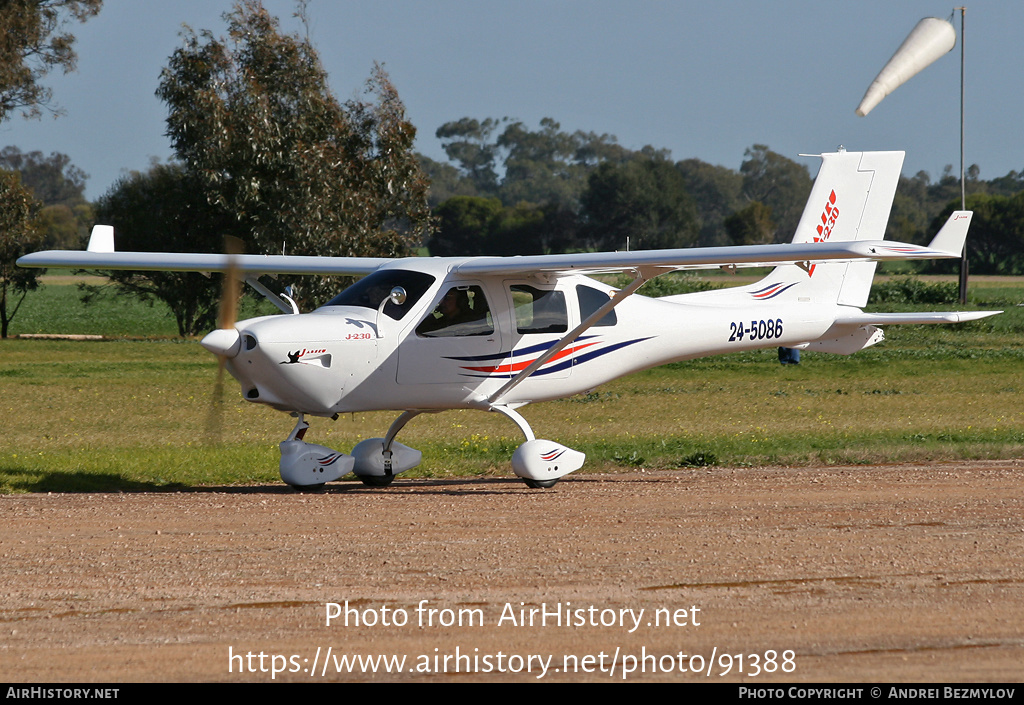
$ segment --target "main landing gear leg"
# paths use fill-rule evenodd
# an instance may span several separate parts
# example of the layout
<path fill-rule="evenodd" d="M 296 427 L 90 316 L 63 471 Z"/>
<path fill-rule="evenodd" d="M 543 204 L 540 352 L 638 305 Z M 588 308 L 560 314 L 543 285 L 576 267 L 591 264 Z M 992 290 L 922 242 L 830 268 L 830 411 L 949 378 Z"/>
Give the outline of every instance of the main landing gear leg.
<path fill-rule="evenodd" d="M 291 433 L 289 435 L 286 440 L 289 441 L 296 441 L 294 440 L 302 441 L 306 432 L 309 430 L 309 423 L 304 421 L 304 413 L 298 413 L 297 418 L 297 422 Z"/>
<path fill-rule="evenodd" d="M 495 405 L 489 409 L 500 413 L 515 422 L 526 438 L 526 442 L 517 448 L 512 458 L 512 467 L 516 475 L 522 478 L 527 486 L 534 489 L 549 488 L 553 487 L 561 477 L 580 468 L 585 460 L 584 454 L 552 441 L 536 439 L 530 426 L 523 416 L 509 407 Z"/>
<path fill-rule="evenodd" d="M 392 423 L 387 432 L 383 444 L 385 453 L 390 453 L 392 445 L 396 436 L 411 420 L 423 412 L 421 411 L 405 411 Z"/>

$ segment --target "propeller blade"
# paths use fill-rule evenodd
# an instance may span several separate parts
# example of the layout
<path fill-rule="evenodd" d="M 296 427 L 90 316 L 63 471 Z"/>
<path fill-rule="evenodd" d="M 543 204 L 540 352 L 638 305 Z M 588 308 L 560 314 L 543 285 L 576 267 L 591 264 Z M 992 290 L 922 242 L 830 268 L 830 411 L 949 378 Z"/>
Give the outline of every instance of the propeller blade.
<path fill-rule="evenodd" d="M 223 424 L 222 420 L 223 414 L 223 380 L 226 358 L 220 356 L 219 361 L 217 375 L 210 402 L 206 423 L 206 440 L 208 445 L 219 445 L 222 441 Z"/>
<path fill-rule="evenodd" d="M 237 318 L 238 307 L 240 295 L 239 280 L 239 270 L 236 255 L 242 254 L 243 250 L 242 241 L 235 237 L 225 235 L 224 242 L 225 252 L 228 256 L 227 268 L 224 274 L 223 287 L 218 319 L 218 328 L 227 329 L 233 328 Z"/>
<path fill-rule="evenodd" d="M 240 298 L 239 273 L 236 256 L 243 253 L 243 244 L 240 239 L 232 236 L 224 236 L 224 250 L 228 257 L 227 267 L 223 277 L 223 285 L 218 317 L 218 329 L 208 334 L 200 344 L 218 356 L 218 370 L 207 421 L 207 439 L 212 445 L 221 443 L 224 394 L 224 371 L 228 359 L 238 354 L 240 338 L 235 326 Z"/>

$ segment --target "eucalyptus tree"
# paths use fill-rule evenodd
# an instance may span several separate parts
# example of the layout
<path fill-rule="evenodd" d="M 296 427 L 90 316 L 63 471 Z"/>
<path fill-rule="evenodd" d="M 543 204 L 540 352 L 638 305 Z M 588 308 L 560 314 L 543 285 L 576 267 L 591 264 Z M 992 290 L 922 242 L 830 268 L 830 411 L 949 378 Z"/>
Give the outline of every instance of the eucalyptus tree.
<path fill-rule="evenodd" d="M 4 0 L 0 5 L 0 27 L 3 31 L 3 38 L 0 42 L 0 122 L 8 118 L 12 111 L 21 110 L 28 117 L 39 117 L 45 109 L 52 109 L 52 91 L 41 80 L 52 70 L 58 69 L 66 73 L 74 70 L 78 59 L 73 46 L 75 37 L 64 29 L 71 20 L 82 22 L 96 15 L 101 10 L 102 0 Z"/>
<path fill-rule="evenodd" d="M 383 67 L 376 65 L 364 88 L 368 100 L 353 99 L 341 104 L 334 96 L 316 50 L 304 35 L 283 33 L 278 22 L 257 0 L 243 0 L 226 15 L 227 37 L 215 37 L 210 31 L 184 32 L 184 45 L 173 53 L 161 75 L 157 95 L 168 105 L 167 130 L 177 157 L 198 179 L 211 204 L 231 216 L 231 233 L 245 242 L 250 251 L 343 256 L 395 256 L 407 254 L 430 234 L 433 221 L 427 201 L 427 181 L 412 150 L 416 130 L 406 117 L 403 104 Z M 299 287 L 301 303 L 308 306 L 333 294 L 336 283 L 310 277 Z"/>
<path fill-rule="evenodd" d="M 42 240 L 32 218 L 39 205 L 20 183 L 19 175 L 15 172 L 0 170 L 0 338 L 7 338 L 11 321 L 18 311 L 27 293 L 37 288 L 39 284 L 39 270 L 16 267 L 17 258 L 40 249 Z"/>
<path fill-rule="evenodd" d="M 55 68 L 70 73 L 75 67 L 77 58 L 74 49 L 74 36 L 64 29 L 71 20 L 83 22 L 99 13 L 103 0 L 2 0 L 0 7 L 0 125 L 19 109 L 26 117 L 38 117 L 46 110 L 60 112 L 52 105 L 52 90 L 43 84 L 44 77 Z M 28 291 L 37 288 L 42 270 L 16 268 L 15 260 L 22 255 L 38 249 L 43 242 L 35 222 L 38 205 L 15 171 L 0 169 L 0 336 L 6 339 L 11 321 Z"/>
<path fill-rule="evenodd" d="M 233 225 L 223 210 L 208 203 L 198 178 L 178 163 L 154 164 L 144 172 L 132 172 L 120 178 L 96 203 L 97 221 L 114 226 L 118 249 L 128 251 L 151 251 L 212 253 L 222 251 L 222 233 Z M 126 294 L 150 303 L 158 299 L 167 304 L 175 317 L 179 334 L 184 337 L 203 333 L 215 326 L 222 287 L 219 280 L 188 272 L 137 272 L 116 270 L 107 273 L 109 284 L 84 287 L 86 302 L 103 295 L 111 285 L 121 294 Z"/>

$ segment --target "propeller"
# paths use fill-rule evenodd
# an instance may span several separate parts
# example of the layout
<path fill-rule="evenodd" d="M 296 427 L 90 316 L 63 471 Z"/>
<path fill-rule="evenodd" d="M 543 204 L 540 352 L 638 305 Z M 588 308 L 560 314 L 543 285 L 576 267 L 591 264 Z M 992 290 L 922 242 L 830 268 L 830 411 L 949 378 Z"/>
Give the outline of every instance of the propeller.
<path fill-rule="evenodd" d="M 207 421 L 207 436 L 211 443 L 219 443 L 222 435 L 223 399 L 223 379 L 227 360 L 238 353 L 240 345 L 240 336 L 235 327 L 237 317 L 240 295 L 239 267 L 237 257 L 244 251 L 241 239 L 231 236 L 224 236 L 224 250 L 227 257 L 226 267 L 223 276 L 222 292 L 218 312 L 218 328 L 207 335 L 201 342 L 203 346 L 218 357 L 218 370 Z"/>

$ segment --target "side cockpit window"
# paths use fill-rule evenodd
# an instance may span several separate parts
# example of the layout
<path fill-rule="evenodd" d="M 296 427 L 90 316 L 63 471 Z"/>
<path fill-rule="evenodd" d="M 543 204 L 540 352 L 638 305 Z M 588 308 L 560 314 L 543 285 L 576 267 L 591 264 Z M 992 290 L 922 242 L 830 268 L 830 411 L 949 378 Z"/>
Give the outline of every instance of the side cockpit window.
<path fill-rule="evenodd" d="M 512 285 L 510 289 L 515 313 L 516 328 L 518 333 L 559 333 L 568 331 L 568 318 L 564 292 L 554 290 L 544 290 L 526 285 Z"/>
<path fill-rule="evenodd" d="M 355 306 L 377 310 L 382 302 L 389 297 L 396 286 L 405 290 L 405 301 L 401 304 L 387 302 L 382 313 L 395 320 L 400 320 L 414 307 L 416 303 L 436 280 L 434 276 L 420 272 L 394 269 L 379 270 L 356 282 L 323 306 Z"/>
<path fill-rule="evenodd" d="M 420 337 L 431 337 L 483 336 L 494 334 L 494 326 L 490 308 L 481 286 L 454 286 L 447 290 L 435 309 L 421 322 L 415 331 Z"/>

